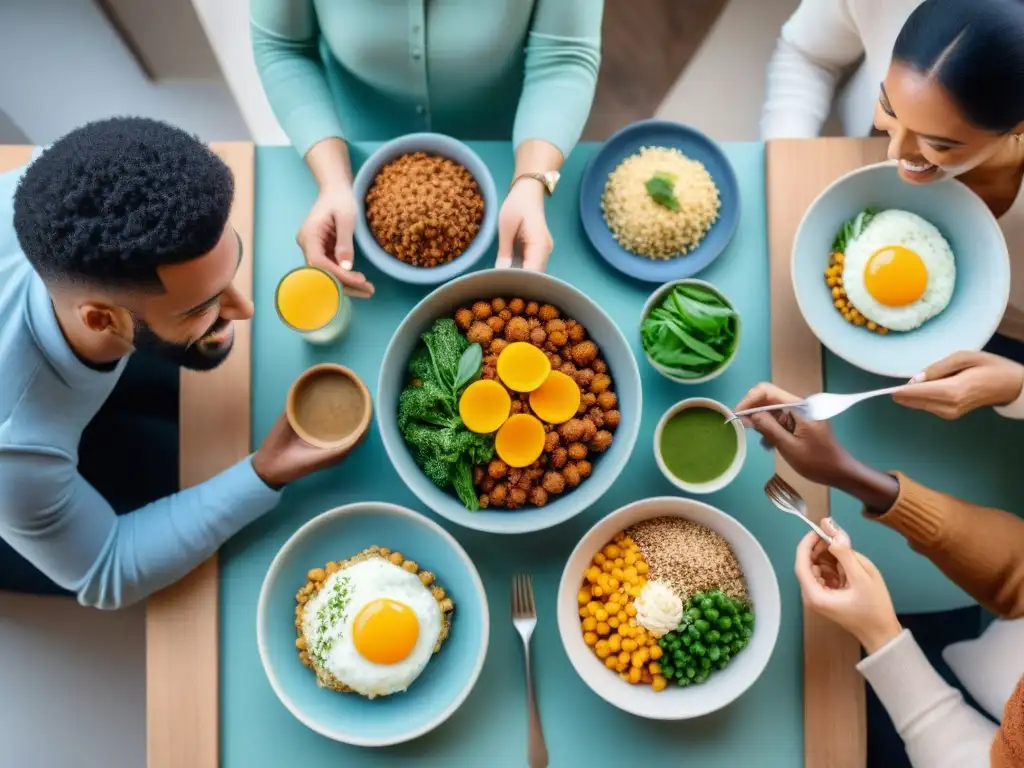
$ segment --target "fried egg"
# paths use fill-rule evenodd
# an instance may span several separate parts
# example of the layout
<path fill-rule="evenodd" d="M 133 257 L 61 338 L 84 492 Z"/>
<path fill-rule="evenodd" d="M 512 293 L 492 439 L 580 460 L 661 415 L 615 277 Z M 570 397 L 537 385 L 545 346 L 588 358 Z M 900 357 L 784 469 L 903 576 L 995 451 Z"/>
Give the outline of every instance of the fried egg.
<path fill-rule="evenodd" d="M 843 285 L 850 304 L 868 320 L 894 331 L 912 331 L 942 312 L 952 299 L 956 275 L 954 255 L 950 245 L 934 225 L 917 215 L 906 211 L 891 209 L 878 213 L 857 237 L 847 243 L 844 256 Z"/>
<path fill-rule="evenodd" d="M 331 574 L 323 586 L 305 605 L 302 616 L 303 629 L 315 667 L 360 694 L 372 698 L 404 691 L 417 679 L 431 659 L 442 630 L 442 611 L 437 601 L 416 575 L 382 558 L 374 557 L 353 564 Z"/>

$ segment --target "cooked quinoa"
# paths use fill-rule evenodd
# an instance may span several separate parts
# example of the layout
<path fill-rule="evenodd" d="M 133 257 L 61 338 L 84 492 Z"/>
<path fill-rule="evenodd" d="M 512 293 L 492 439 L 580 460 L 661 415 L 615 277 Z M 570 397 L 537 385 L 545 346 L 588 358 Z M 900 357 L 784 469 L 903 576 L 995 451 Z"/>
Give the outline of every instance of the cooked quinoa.
<path fill-rule="evenodd" d="M 665 259 L 689 253 L 699 245 L 718 217 L 721 203 L 718 190 L 711 176 L 702 163 L 691 159 L 677 149 L 661 147 L 643 147 L 640 152 L 627 158 L 609 175 L 601 201 L 603 215 L 615 239 L 624 249 L 638 255 L 654 259 Z M 658 173 L 674 176 L 674 193 L 679 205 L 679 211 L 672 210 L 654 201 L 647 192 L 646 182 Z"/>
<path fill-rule="evenodd" d="M 677 517 L 661 517 L 644 521 L 627 529 L 626 534 L 635 541 L 649 566 L 649 579 L 663 581 L 684 601 L 697 592 L 717 588 L 735 600 L 746 601 L 748 597 L 745 579 L 741 567 L 729 545 L 721 535 L 695 523 Z"/>

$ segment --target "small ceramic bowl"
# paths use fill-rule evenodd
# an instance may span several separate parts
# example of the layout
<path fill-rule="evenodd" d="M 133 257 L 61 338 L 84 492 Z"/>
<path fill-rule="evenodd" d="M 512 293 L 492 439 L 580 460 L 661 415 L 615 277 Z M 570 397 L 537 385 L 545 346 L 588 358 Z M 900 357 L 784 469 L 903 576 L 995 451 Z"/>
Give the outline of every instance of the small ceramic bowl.
<path fill-rule="evenodd" d="M 737 312 L 735 319 L 736 323 L 736 337 L 731 355 L 716 368 L 706 375 L 698 378 L 680 378 L 670 370 L 653 359 L 644 348 L 645 357 L 652 367 L 665 377 L 675 382 L 688 385 L 704 383 L 720 376 L 732 363 L 736 358 L 740 347 L 742 326 L 740 316 L 733 303 L 722 291 L 712 284 L 703 280 L 692 278 L 688 278 L 669 282 L 655 290 L 646 301 L 641 313 L 640 327 L 653 309 L 657 307 L 668 294 L 676 287 L 680 285 L 690 285 L 705 289 L 716 295 L 730 308 Z"/>
<path fill-rule="evenodd" d="M 365 437 L 370 425 L 373 411 L 372 398 L 368 389 L 362 381 L 352 370 L 340 365 L 328 363 L 314 366 L 306 370 L 293 382 L 286 399 L 286 416 L 292 428 L 303 441 L 317 448 L 336 450 L 342 450 L 355 446 Z M 344 379 L 354 385 L 361 402 L 356 404 L 361 410 L 354 428 L 336 436 L 320 432 L 317 424 L 305 423 L 309 419 L 302 412 L 302 398 L 309 392 L 309 388 L 316 380 L 328 377 Z"/>
<path fill-rule="evenodd" d="M 432 285 L 444 283 L 474 267 L 492 245 L 496 234 L 499 201 L 494 180 L 486 164 L 468 145 L 447 135 L 432 133 L 417 133 L 400 137 L 383 144 L 360 166 L 352 185 L 359 209 L 354 234 L 361 253 L 383 273 L 399 281 L 411 284 Z M 372 182 L 384 165 L 402 156 L 418 152 L 445 157 L 463 166 L 475 179 L 484 202 L 484 215 L 479 231 L 464 252 L 446 264 L 431 268 L 418 267 L 405 263 L 388 253 L 377 243 L 366 220 L 365 199 Z"/>
<path fill-rule="evenodd" d="M 421 514 L 399 506 L 378 502 L 363 502 L 340 507 L 314 517 L 291 536 L 272 561 L 263 582 L 258 601 L 256 621 L 258 651 L 265 672 L 278 699 L 298 720 L 317 733 L 340 742 L 365 747 L 381 747 L 412 740 L 441 725 L 461 706 L 479 678 L 487 653 L 489 633 L 489 612 L 484 586 L 469 556 L 449 533 Z M 352 693 L 341 694 L 317 685 L 315 674 L 301 663 L 296 647 L 295 610 L 296 591 L 306 583 L 308 570 L 355 554 L 375 544 L 399 551 L 435 574 L 455 604 L 450 637 L 405 692 L 371 700 Z"/>
<path fill-rule="evenodd" d="M 680 497 L 660 497 L 640 500 L 614 511 L 594 525 L 583 537 L 568 559 L 560 581 L 557 598 L 557 619 L 560 636 L 567 655 L 577 674 L 596 694 L 615 707 L 636 716 L 654 720 L 681 720 L 699 717 L 726 707 L 751 687 L 764 671 L 776 645 L 781 619 L 781 602 L 778 581 L 770 560 L 756 538 L 737 520 L 719 509 L 696 500 Z M 632 685 L 620 679 L 584 642 L 577 597 L 586 570 L 594 554 L 611 541 L 618 532 L 643 521 L 658 517 L 676 517 L 696 523 L 721 535 L 730 546 L 743 571 L 755 618 L 754 630 L 748 646 L 722 671 L 713 673 L 705 683 L 684 688 L 674 685 L 655 693 L 649 685 Z"/>
<path fill-rule="evenodd" d="M 704 408 L 717 411 L 727 418 L 732 416 L 733 412 L 723 404 L 713 399 L 697 397 L 683 400 L 670 407 L 661 418 L 656 427 L 654 437 L 654 453 L 657 464 L 663 475 L 675 486 L 686 492 L 694 494 L 709 494 L 725 488 L 734 480 L 744 465 L 747 451 L 745 430 L 740 420 L 733 421 L 729 426 L 735 430 L 737 439 L 737 448 L 735 457 L 727 470 L 717 478 L 703 483 L 691 483 L 681 480 L 669 470 L 662 456 L 661 441 L 664 427 L 671 418 L 682 411 L 693 408 Z"/>

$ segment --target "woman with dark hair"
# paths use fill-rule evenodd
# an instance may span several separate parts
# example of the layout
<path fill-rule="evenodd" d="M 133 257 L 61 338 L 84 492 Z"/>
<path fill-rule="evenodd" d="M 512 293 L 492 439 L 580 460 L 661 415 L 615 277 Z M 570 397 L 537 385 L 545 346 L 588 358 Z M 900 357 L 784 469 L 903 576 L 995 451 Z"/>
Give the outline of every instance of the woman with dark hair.
<path fill-rule="evenodd" d="M 1024 156 L 1024 0 L 804 0 L 784 28 L 768 72 L 768 89 L 761 128 L 767 138 L 817 135 L 829 111 L 834 88 L 845 67 L 863 57 L 864 64 L 852 80 L 840 109 L 848 134 L 867 135 L 871 124 L 868 98 L 873 101 L 874 127 L 890 136 L 888 155 L 908 183 L 925 184 L 956 177 L 980 196 L 1000 222 L 1013 264 L 1009 307 L 987 353 L 962 353 L 937 363 L 914 378 L 923 383 L 896 396 L 897 403 L 954 419 L 975 408 L 994 405 L 1004 417 L 1024 418 L 1024 292 L 1024 197 L 1021 193 Z"/>

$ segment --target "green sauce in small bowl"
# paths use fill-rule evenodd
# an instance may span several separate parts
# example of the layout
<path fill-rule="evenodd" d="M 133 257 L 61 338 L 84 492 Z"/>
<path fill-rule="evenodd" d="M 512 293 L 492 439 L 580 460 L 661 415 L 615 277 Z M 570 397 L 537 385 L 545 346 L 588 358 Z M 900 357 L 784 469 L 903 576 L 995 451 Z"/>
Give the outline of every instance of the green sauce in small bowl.
<path fill-rule="evenodd" d="M 742 426 L 735 422 L 726 424 L 728 409 L 715 401 L 702 398 L 694 398 L 677 403 L 663 416 L 656 431 L 654 447 L 659 466 L 668 479 L 683 490 L 698 493 L 709 493 L 724 487 L 736 476 L 745 458 L 745 437 Z"/>

